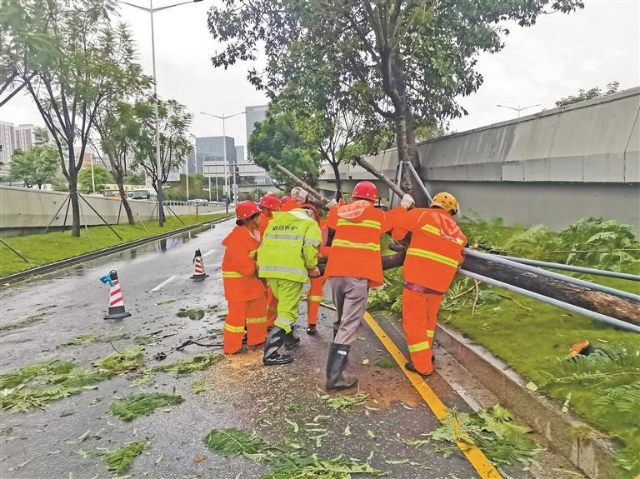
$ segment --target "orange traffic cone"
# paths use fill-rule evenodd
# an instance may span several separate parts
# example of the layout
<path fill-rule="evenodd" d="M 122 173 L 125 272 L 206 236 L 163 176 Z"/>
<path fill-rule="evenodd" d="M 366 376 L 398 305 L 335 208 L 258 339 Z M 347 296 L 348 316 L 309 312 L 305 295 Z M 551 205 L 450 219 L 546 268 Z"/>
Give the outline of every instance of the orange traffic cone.
<path fill-rule="evenodd" d="M 124 302 L 118 278 L 117 272 L 113 270 L 108 274 L 99 279 L 104 283 L 110 285 L 109 300 L 107 313 L 104 317 L 105 320 L 112 319 L 123 319 L 132 315 L 125 311 Z"/>
<path fill-rule="evenodd" d="M 205 273 L 204 264 L 201 253 L 200 249 L 196 249 L 193 261 L 195 270 L 193 276 L 192 274 L 191 279 L 198 282 L 205 279 L 210 276 Z"/>

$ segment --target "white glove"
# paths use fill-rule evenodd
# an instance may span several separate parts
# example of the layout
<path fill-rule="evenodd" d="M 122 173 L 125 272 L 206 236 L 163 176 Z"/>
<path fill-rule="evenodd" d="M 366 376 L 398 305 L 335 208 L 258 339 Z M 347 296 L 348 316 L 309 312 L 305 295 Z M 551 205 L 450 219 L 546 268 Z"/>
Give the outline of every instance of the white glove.
<path fill-rule="evenodd" d="M 334 199 L 333 199 L 326 204 L 326 209 L 328 209 L 328 210 L 332 208 L 338 204 L 336 200 Z"/>
<path fill-rule="evenodd" d="M 404 208 L 409 209 L 415 205 L 415 202 L 411 195 L 407 194 L 405 194 L 402 199 L 400 205 L 400 206 Z"/>
<path fill-rule="evenodd" d="M 308 195 L 307 191 L 299 187 L 294 187 L 291 191 L 291 198 L 301 203 L 305 203 Z"/>

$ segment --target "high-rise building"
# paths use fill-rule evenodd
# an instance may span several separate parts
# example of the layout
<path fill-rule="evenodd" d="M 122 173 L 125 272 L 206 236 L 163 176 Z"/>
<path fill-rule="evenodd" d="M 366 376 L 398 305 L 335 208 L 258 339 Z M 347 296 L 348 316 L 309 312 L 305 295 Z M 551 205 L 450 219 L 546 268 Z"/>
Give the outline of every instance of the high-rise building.
<path fill-rule="evenodd" d="M 218 136 L 216 137 L 200 137 L 196 138 L 196 143 L 197 159 L 194 150 L 190 153 L 187 160 L 189 167 L 189 174 L 203 173 L 203 162 L 210 162 L 214 161 L 219 162 L 223 162 L 225 157 L 224 152 L 226 142 L 226 148 L 227 162 L 236 164 L 237 160 L 235 142 L 235 138 L 227 136 L 226 137 Z"/>
<path fill-rule="evenodd" d="M 268 105 L 262 105 L 258 106 L 249 106 L 245 107 L 246 119 L 246 131 L 247 145 L 250 137 L 254 130 L 256 122 L 260 122 L 265 120 L 268 108 Z"/>
<path fill-rule="evenodd" d="M 34 125 L 27 124 L 15 127 L 14 132 L 15 138 L 14 149 L 20 149 L 24 151 L 28 151 L 33 148 L 35 142 L 34 129 Z"/>
<path fill-rule="evenodd" d="M 11 123 L 0 121 L 0 163 L 7 164 L 11 162 L 11 158 L 15 149 L 15 129 L 13 124 Z"/>
<path fill-rule="evenodd" d="M 236 159 L 238 163 L 241 163 L 245 161 L 245 147 L 243 146 L 236 146 Z"/>

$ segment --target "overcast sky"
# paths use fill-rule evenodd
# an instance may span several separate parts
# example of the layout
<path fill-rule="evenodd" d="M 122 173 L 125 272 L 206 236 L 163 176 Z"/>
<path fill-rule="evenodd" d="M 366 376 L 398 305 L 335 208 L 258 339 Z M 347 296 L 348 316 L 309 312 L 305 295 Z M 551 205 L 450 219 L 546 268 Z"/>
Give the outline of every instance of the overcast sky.
<path fill-rule="evenodd" d="M 496 107 L 496 103 L 513 106 L 543 105 L 526 111 L 530 114 L 542 108 L 551 108 L 559 97 L 576 93 L 579 88 L 603 87 L 613 80 L 619 81 L 621 90 L 640 85 L 640 0 L 587 0 L 585 9 L 571 15 L 555 14 L 541 17 L 536 26 L 524 29 L 514 26 L 503 51 L 495 55 L 482 55 L 477 67 L 484 76 L 484 83 L 476 94 L 460 100 L 470 114 L 451 123 L 451 129 L 461 131 L 516 117 L 516 112 Z M 159 96 L 173 98 L 186 105 L 194 116 L 192 132 L 198 136 L 221 135 L 221 121 L 201 115 L 201 111 L 230 115 L 244 110 L 245 106 L 265 104 L 265 97 L 254 89 L 246 79 L 247 65 L 239 65 L 228 70 L 213 68 L 209 59 L 217 47 L 207 29 L 206 14 L 212 0 L 205 0 L 200 3 L 188 4 L 158 13 L 155 17 L 156 49 Z M 132 26 L 140 54 L 140 61 L 151 74 L 151 49 L 149 15 L 124 4 L 121 9 L 122 19 Z M 0 110 L 0 120 L 44 125 L 28 97 L 15 98 Z M 238 145 L 246 145 L 244 115 L 227 121 L 227 134 L 234 137 Z M 171 4 L 174 0 L 156 0 L 155 7 Z M 140 0 L 131 3 L 143 4 Z"/>

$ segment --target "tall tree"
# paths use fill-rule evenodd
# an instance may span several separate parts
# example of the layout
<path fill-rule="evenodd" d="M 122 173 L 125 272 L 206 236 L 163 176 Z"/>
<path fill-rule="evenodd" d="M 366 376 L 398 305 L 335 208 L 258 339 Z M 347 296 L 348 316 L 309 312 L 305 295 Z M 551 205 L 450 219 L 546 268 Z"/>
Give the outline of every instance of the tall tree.
<path fill-rule="evenodd" d="M 157 192 L 157 179 L 166 182 L 170 173 L 182 167 L 193 147 L 189 135 L 189 130 L 192 119 L 192 115 L 187 111 L 185 106 L 172 99 L 165 101 L 152 96 L 146 101 L 138 101 L 135 106 L 135 116 L 140 124 L 140 128 L 135 147 L 135 165 L 144 169 L 151 177 L 154 188 Z M 155 136 L 156 120 L 154 110 L 154 104 L 158 100 L 158 116 L 157 127 L 159 131 L 160 147 L 160 172 L 158 166 L 155 143 Z M 158 214 L 164 215 L 162 208 Z"/>
<path fill-rule="evenodd" d="M 91 169 L 86 168 L 81 170 L 78 175 L 78 188 L 81 193 L 92 193 L 94 182 L 96 187 L 96 192 L 102 193 L 105 189 L 105 185 L 110 183 L 112 180 L 112 174 L 108 169 L 102 166 L 95 165 L 92 173 Z"/>
<path fill-rule="evenodd" d="M 416 0 L 312 0 L 305 2 L 286 0 L 229 0 L 210 9 L 208 21 L 210 32 L 225 47 L 212 58 L 213 65 L 227 67 L 239 61 L 256 60 L 261 49 L 267 57 L 266 68 L 258 70 L 255 66 L 249 72 L 249 79 L 259 88 L 278 94 L 293 76 L 305 74 L 306 66 L 320 59 L 335 66 L 345 91 L 370 107 L 394 127 L 399 159 L 419 166 L 413 129 L 416 123 L 431 123 L 436 125 L 466 113 L 456 99 L 476 91 L 482 82 L 482 75 L 475 70 L 478 54 L 482 52 L 496 53 L 504 47 L 503 39 L 509 32 L 505 25 L 507 21 L 515 21 L 521 26 L 532 26 L 540 15 L 557 11 L 568 13 L 584 6 L 581 0 L 489 0 L 481 2 L 450 0 L 427 2 Z M 412 181 L 406 168 L 402 187 L 411 192 Z"/>
<path fill-rule="evenodd" d="M 100 137 L 102 150 L 107 158 L 108 166 L 113 178 L 119 189 L 121 201 L 126 213 L 129 224 L 134 225 L 135 219 L 124 188 L 125 178 L 128 173 L 129 167 L 135 156 L 135 150 L 141 131 L 141 124 L 135 113 L 134 105 L 124 102 L 118 103 L 102 110 L 96 121 L 96 129 Z"/>
<path fill-rule="evenodd" d="M 16 150 L 12 157 L 10 168 L 10 174 L 12 179 L 18 179 L 24 181 L 27 187 L 31 187 L 37 185 L 40 190 L 43 185 L 52 181 L 59 168 L 59 160 L 58 151 L 53 147 L 45 145 L 38 145 L 28 151 Z"/>
<path fill-rule="evenodd" d="M 580 89 L 577 95 L 571 95 L 562 98 L 555 103 L 556 107 L 560 107 L 572 104 L 607 96 L 617 92 L 619 88 L 619 82 L 615 81 L 608 84 L 604 92 L 600 87 L 595 87 L 588 90 Z"/>
<path fill-rule="evenodd" d="M 70 0 L 63 2 L 48 0 L 25 0 L 21 2 L 25 14 L 24 23 L 12 31 L 16 44 L 24 44 L 29 39 L 24 36 L 35 32 L 46 37 L 56 48 L 55 53 L 26 50 L 23 56 L 11 56 L 9 65 L 18 75 L 34 101 L 58 149 L 63 173 L 69 184 L 72 214 L 72 235 L 80 236 L 80 213 L 77 186 L 77 177 L 96 117 L 102 105 L 115 95 L 121 95 L 136 85 L 141 76 L 141 67 L 133 61 L 135 53 L 130 33 L 124 24 L 113 27 L 111 18 L 115 9 L 115 0 Z"/>

